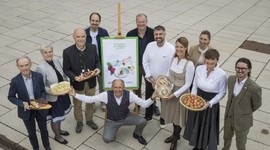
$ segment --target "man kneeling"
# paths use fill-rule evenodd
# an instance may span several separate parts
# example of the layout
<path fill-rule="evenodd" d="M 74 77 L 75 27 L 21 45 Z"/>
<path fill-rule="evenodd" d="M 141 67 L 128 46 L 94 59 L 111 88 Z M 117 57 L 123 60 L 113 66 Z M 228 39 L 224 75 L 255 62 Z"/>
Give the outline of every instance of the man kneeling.
<path fill-rule="evenodd" d="M 106 104 L 107 112 L 106 126 L 104 127 L 103 138 L 104 142 L 109 143 L 115 140 L 116 133 L 121 126 L 126 125 L 137 125 L 133 133 L 133 137 L 138 140 L 141 144 L 145 145 L 147 144 L 146 140 L 142 136 L 142 132 L 148 122 L 143 117 L 131 113 L 128 107 L 133 102 L 140 106 L 145 108 L 150 106 L 153 102 L 156 96 L 156 93 L 153 93 L 152 97 L 148 100 L 144 100 L 140 98 L 132 92 L 128 91 L 123 88 L 125 88 L 124 81 L 120 79 L 115 79 L 112 83 L 112 90 L 106 91 L 94 96 L 88 96 L 75 93 L 74 88 L 68 93 L 73 96 L 79 100 L 88 103 L 98 102 L 102 102 Z"/>

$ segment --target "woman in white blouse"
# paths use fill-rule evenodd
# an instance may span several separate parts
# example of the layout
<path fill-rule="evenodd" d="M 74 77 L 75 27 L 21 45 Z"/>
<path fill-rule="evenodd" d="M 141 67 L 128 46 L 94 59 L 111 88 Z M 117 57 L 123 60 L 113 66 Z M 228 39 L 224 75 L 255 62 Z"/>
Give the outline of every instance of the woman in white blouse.
<path fill-rule="evenodd" d="M 169 70 L 166 76 L 167 76 L 174 85 L 173 92 L 167 100 L 163 100 L 162 102 L 161 109 L 162 112 L 161 117 L 164 118 L 166 123 L 173 123 L 173 128 L 174 130 L 172 136 L 166 138 L 164 142 L 167 143 L 171 143 L 170 150 L 176 150 L 177 146 L 177 142 L 180 138 L 180 133 L 183 126 L 185 126 L 186 122 L 187 111 L 184 107 L 179 104 L 179 97 L 183 94 L 189 92 L 189 88 L 192 82 L 194 74 L 194 66 L 192 62 L 188 59 L 188 55 L 187 51 L 188 47 L 188 41 L 185 37 L 181 37 L 176 40 L 175 47 L 175 54 L 171 62 Z"/>
<path fill-rule="evenodd" d="M 205 110 L 197 112 L 193 111 L 188 111 L 188 118 L 184 134 L 184 138 L 189 141 L 189 145 L 194 146 L 194 150 L 202 150 L 208 148 L 208 150 L 217 150 L 217 146 L 219 143 L 219 112 L 220 110 L 219 105 L 219 101 L 222 100 L 226 93 L 227 81 L 227 76 L 225 72 L 221 69 L 217 63 L 219 59 L 219 52 L 214 49 L 208 49 L 205 54 L 205 65 L 198 66 L 196 69 L 195 75 L 193 83 L 192 94 L 199 95 L 207 101 L 207 105 Z"/>

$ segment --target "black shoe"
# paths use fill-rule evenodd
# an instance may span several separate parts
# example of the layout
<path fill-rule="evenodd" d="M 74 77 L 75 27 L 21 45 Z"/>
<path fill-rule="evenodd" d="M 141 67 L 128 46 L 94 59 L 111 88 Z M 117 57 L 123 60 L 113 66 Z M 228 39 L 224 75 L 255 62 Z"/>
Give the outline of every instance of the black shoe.
<path fill-rule="evenodd" d="M 195 147 L 191 150 L 200 150 L 196 147 Z"/>
<path fill-rule="evenodd" d="M 92 128 L 93 130 L 97 130 L 98 128 L 97 124 L 92 121 L 94 120 L 89 120 L 91 121 L 86 121 L 86 124 Z"/>
<path fill-rule="evenodd" d="M 155 105 L 154 104 L 153 112 L 156 116 L 160 116 L 160 112 L 159 108 Z"/>
<path fill-rule="evenodd" d="M 76 133 L 80 133 L 82 131 L 83 123 L 80 121 L 78 121 L 75 129 L 76 131 Z"/>
<path fill-rule="evenodd" d="M 169 137 L 164 140 L 165 143 L 171 143 L 174 136 L 173 135 Z M 180 136 L 179 137 L 178 135 L 177 140 L 180 140 Z"/>
<path fill-rule="evenodd" d="M 148 122 L 152 121 L 152 117 L 144 117 Z"/>
<path fill-rule="evenodd" d="M 52 150 L 50 149 L 52 148 L 49 147 L 45 148 L 45 150 Z"/>
<path fill-rule="evenodd" d="M 68 142 L 68 141 L 64 139 L 63 141 L 58 140 L 55 136 L 54 139 L 54 140 L 60 143 L 61 144 L 65 144 L 65 146 Z"/>
<path fill-rule="evenodd" d="M 160 118 L 160 128 L 165 128 L 166 127 L 165 120 L 162 118 Z"/>
<path fill-rule="evenodd" d="M 64 130 L 60 131 L 60 134 L 64 136 L 66 136 L 70 135 L 70 133 L 66 131 L 62 131 Z"/>
<path fill-rule="evenodd" d="M 138 142 L 144 145 L 147 145 L 147 143 L 145 139 L 141 136 L 136 135 L 138 134 L 133 133 L 133 137 L 138 140 Z"/>

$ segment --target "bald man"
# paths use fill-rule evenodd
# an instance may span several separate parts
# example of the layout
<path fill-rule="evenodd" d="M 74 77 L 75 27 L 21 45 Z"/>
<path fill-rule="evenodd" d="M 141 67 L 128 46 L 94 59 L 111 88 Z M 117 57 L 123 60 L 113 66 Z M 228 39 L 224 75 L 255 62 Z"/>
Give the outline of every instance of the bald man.
<path fill-rule="evenodd" d="M 79 76 L 86 71 L 93 70 L 97 73 L 94 75 L 99 75 L 101 66 L 99 58 L 97 54 L 96 47 L 95 45 L 88 43 L 86 45 L 86 31 L 82 28 L 77 28 L 74 30 L 73 37 L 75 43 L 69 47 L 64 50 L 63 55 L 63 68 L 65 73 L 70 79 L 71 84 L 77 93 L 88 95 L 90 96 L 95 94 L 96 88 L 96 76 L 90 78 L 82 81 L 79 80 Z M 75 129 L 78 134 L 82 131 L 83 123 L 82 106 L 82 102 L 73 97 L 74 111 L 74 117 L 77 122 L 76 128 Z M 92 129 L 97 130 L 98 128 L 97 124 L 93 120 L 93 113 L 94 111 L 93 104 L 85 104 L 85 116 L 86 124 L 90 126 Z"/>
<path fill-rule="evenodd" d="M 87 96 L 80 94 L 76 94 L 74 90 L 70 90 L 69 94 L 82 101 L 87 103 L 102 102 L 106 104 L 107 110 L 107 114 L 106 125 L 103 132 L 103 139 L 105 143 L 109 143 L 114 141 L 117 132 L 120 127 L 126 125 L 135 125 L 136 127 L 133 133 L 133 137 L 138 140 L 139 143 L 146 145 L 147 143 L 145 139 L 143 138 L 142 134 L 143 130 L 147 123 L 146 119 L 138 115 L 131 113 L 128 108 L 131 103 L 134 103 L 145 108 L 145 107 L 149 107 L 153 102 L 153 98 L 154 100 L 156 96 L 155 92 L 150 99 L 144 100 L 140 98 L 132 92 L 125 90 L 125 85 L 123 80 L 119 79 L 115 79 L 112 83 L 112 90 L 106 91 L 94 96 Z"/>

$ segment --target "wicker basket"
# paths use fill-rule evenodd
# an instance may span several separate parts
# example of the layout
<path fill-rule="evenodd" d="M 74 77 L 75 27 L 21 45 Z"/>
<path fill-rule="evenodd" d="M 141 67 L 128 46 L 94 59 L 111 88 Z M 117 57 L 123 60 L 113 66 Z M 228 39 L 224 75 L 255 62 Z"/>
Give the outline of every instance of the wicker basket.
<path fill-rule="evenodd" d="M 206 105 L 206 101 L 201 97 L 196 95 L 195 96 L 201 100 L 202 103 L 203 101 L 203 106 L 200 108 L 194 109 L 196 108 L 192 108 L 183 103 L 183 99 L 184 101 L 188 96 L 192 95 L 189 93 L 185 93 L 187 94 L 183 94 L 179 99 L 180 104 L 187 109 L 188 109 L 192 111 L 200 111 L 204 110 Z"/>

